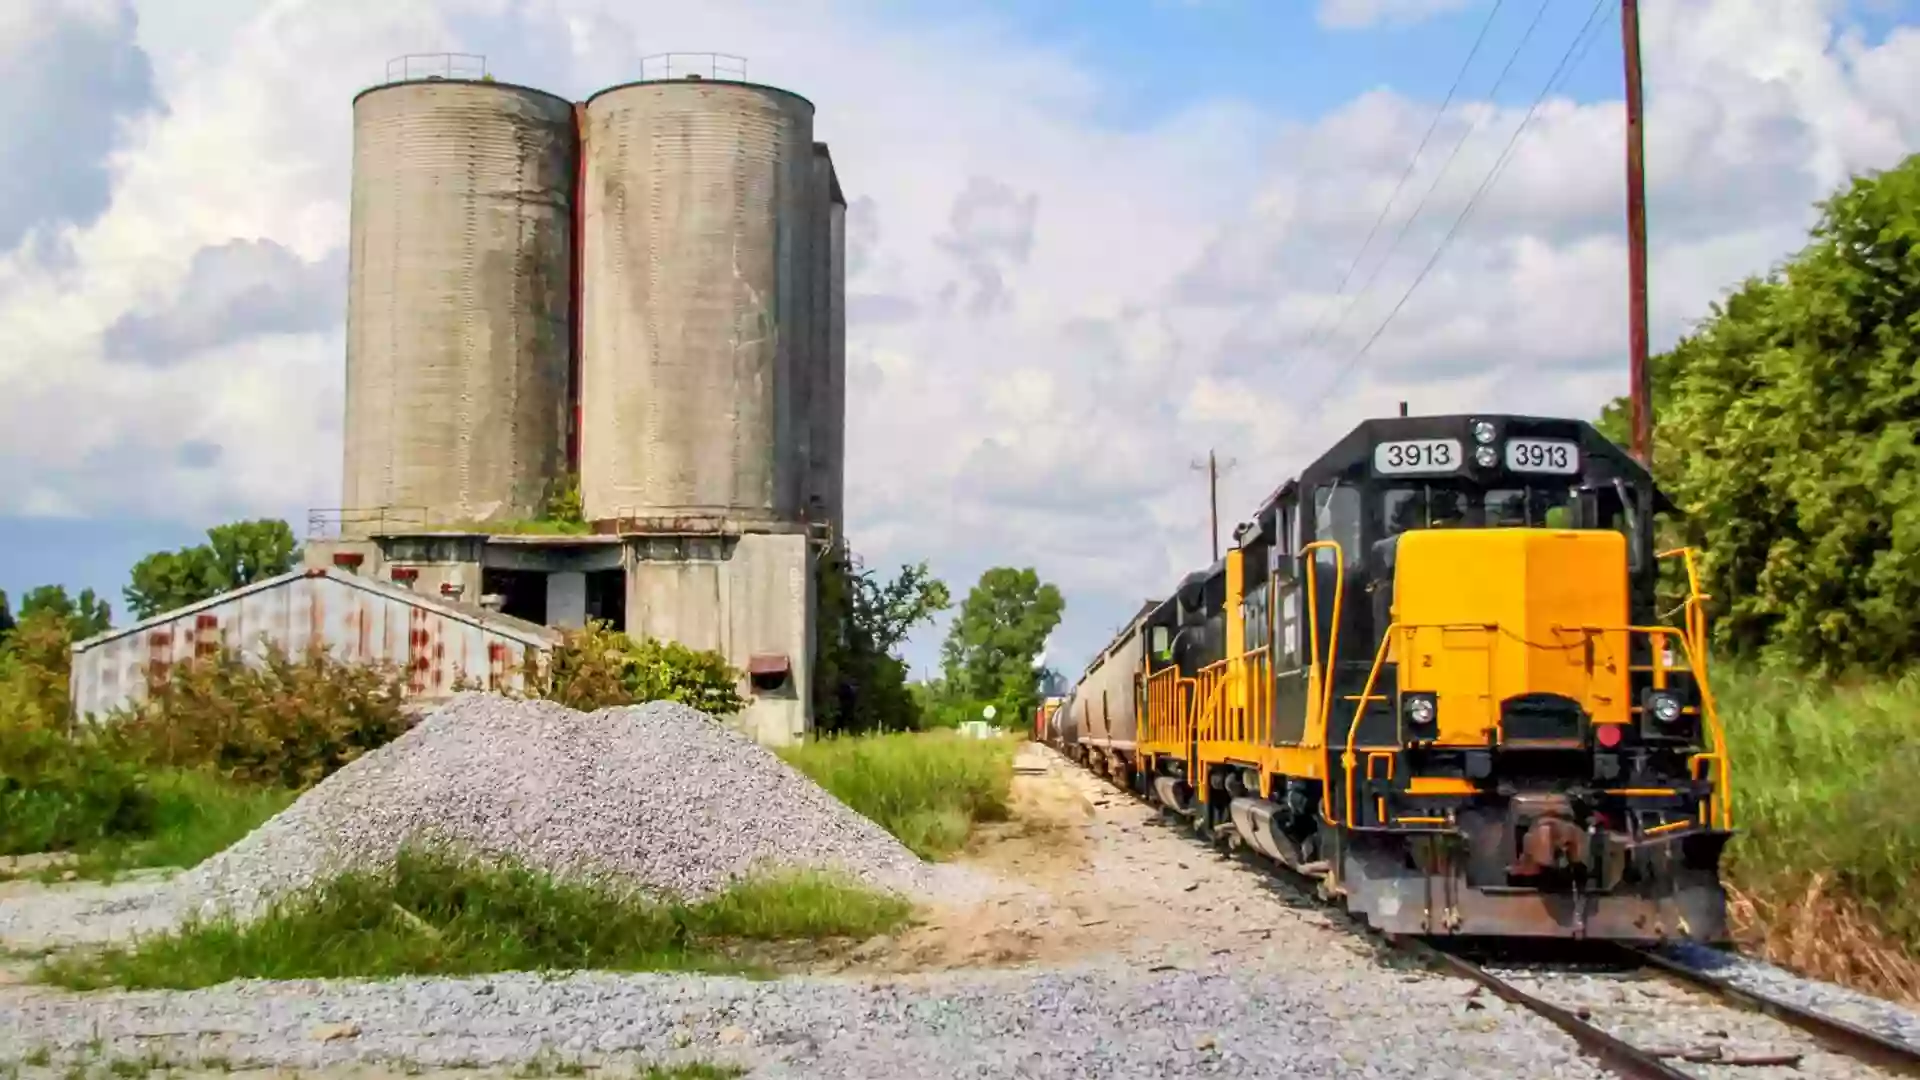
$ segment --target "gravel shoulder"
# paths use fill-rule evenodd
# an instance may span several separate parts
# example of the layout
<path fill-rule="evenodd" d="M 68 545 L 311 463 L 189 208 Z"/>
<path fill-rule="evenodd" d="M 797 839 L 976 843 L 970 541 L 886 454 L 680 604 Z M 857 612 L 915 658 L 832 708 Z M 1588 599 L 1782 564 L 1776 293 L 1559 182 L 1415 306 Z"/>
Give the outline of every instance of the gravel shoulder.
<path fill-rule="evenodd" d="M 933 907 L 925 923 L 893 939 L 794 959 L 802 973 L 770 981 L 667 975 L 498 976 L 485 978 L 230 984 L 202 991 L 72 994 L 26 985 L 0 986 L 0 1061 L 21 1061 L 43 1046 L 63 1061 L 82 1054 L 336 1075 L 340 1070 L 499 1069 L 551 1056 L 625 1071 L 634 1062 L 706 1061 L 751 1067 L 755 1077 L 1169 1076 L 1590 1077 L 1602 1075 L 1560 1031 L 1453 978 L 1395 967 L 1318 911 L 1275 889 L 1260 876 L 1160 824 L 1154 812 L 1037 746 L 1020 752 L 1015 819 L 984 834 L 961 861 L 1007 884 L 997 895 Z"/>

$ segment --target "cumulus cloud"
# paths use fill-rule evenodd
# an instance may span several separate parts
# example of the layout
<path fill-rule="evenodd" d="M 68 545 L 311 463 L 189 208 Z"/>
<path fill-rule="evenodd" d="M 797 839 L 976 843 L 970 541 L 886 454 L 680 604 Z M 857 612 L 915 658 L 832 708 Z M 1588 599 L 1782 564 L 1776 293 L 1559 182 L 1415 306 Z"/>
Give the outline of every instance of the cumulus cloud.
<path fill-rule="evenodd" d="M 151 64 L 135 39 L 135 16 L 129 4 L 115 0 L 13 0 L 0 11 L 0 70 L 7 72 L 6 93 L 0 96 L 0 235 L 0 252 L 15 248 L 33 229 L 90 224 L 108 206 L 110 157 L 129 122 L 157 106 Z"/>
<path fill-rule="evenodd" d="M 1589 415 L 1624 386 L 1625 288 L 1619 102 L 1548 101 L 1487 200 L 1357 363 L 1525 112 L 1506 105 L 1458 101 L 1433 144 L 1477 130 L 1390 260 L 1384 255 L 1414 200 L 1403 198 L 1342 298 L 1338 282 L 1403 169 L 1436 104 L 1377 89 L 1315 118 L 1283 118 L 1241 102 L 1195 102 L 1152 125 L 1117 128 L 1100 119 L 1104 76 L 979 18 L 918 24 L 859 1 L 665 6 L 640 20 L 616 0 L 291 0 L 211 3 L 193 14 L 154 0 L 137 23 L 165 111 L 139 108 L 111 165 L 105 209 L 35 212 L 72 252 L 64 265 L 0 255 L 0 514 L 158 515 L 204 524 L 228 513 L 293 513 L 337 502 L 342 338 L 338 288 L 347 228 L 351 93 L 380 78 L 387 56 L 433 48 L 487 52 L 495 77 L 575 96 L 633 77 L 650 42 L 715 42 L 750 58 L 750 77 L 807 94 L 848 193 L 848 506 L 852 542 L 875 565 L 927 558 L 960 589 L 990 564 L 1032 565 L 1068 592 L 1069 611 L 1050 658 L 1068 671 L 1141 602 L 1208 557 L 1205 480 L 1188 466 L 1212 447 L 1238 463 L 1220 484 L 1227 524 L 1355 422 L 1409 400 L 1417 412 L 1493 409 Z M 1920 35 L 1904 29 L 1875 42 L 1845 31 L 1830 5 L 1800 0 L 1673 0 L 1646 10 L 1655 346 L 1667 344 L 1724 289 L 1796 248 L 1819 197 L 1852 171 L 1889 165 L 1920 145 Z M 1324 4 L 1376 20 L 1408 15 L 1415 4 Z M 1441 156 L 1430 151 L 1407 186 L 1423 192 Z"/>
<path fill-rule="evenodd" d="M 201 248 L 191 259 L 177 295 L 167 304 L 132 311 L 115 320 L 105 331 L 103 345 L 106 358 L 162 366 L 173 364 L 217 347 L 262 336 L 325 331 L 339 321 L 345 294 L 346 259 L 343 249 L 311 264 L 271 240 L 236 240 Z"/>

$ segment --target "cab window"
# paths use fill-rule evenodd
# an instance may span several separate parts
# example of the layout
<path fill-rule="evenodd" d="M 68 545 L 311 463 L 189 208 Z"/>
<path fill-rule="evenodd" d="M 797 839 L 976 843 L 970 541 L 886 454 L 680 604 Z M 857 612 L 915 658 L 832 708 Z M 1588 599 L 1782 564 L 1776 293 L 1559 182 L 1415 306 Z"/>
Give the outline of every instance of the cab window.
<path fill-rule="evenodd" d="M 1381 516 L 1384 536 L 1389 538 L 1414 529 L 1467 527 L 1471 525 L 1472 504 L 1469 494 L 1460 491 L 1423 485 L 1419 487 L 1390 489 L 1382 493 Z"/>
<path fill-rule="evenodd" d="M 1485 519 L 1487 527 L 1525 527 L 1568 528 L 1572 521 L 1572 491 L 1541 488 L 1497 489 L 1488 491 L 1485 496 Z"/>

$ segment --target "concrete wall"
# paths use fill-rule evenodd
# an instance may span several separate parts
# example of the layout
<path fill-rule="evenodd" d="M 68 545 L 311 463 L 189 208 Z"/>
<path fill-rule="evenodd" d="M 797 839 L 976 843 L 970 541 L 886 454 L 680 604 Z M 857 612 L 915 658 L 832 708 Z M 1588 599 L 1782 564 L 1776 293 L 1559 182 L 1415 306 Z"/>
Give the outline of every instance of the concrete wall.
<path fill-rule="evenodd" d="M 718 650 L 735 666 L 747 671 L 757 656 L 785 656 L 790 671 L 782 685 L 768 692 L 748 688 L 752 703 L 731 723 L 765 745 L 785 745 L 811 733 L 812 619 L 815 603 L 812 553 L 806 536 L 799 534 L 750 534 L 737 537 L 637 537 L 629 539 L 627 633 L 677 641 L 692 648 Z"/>

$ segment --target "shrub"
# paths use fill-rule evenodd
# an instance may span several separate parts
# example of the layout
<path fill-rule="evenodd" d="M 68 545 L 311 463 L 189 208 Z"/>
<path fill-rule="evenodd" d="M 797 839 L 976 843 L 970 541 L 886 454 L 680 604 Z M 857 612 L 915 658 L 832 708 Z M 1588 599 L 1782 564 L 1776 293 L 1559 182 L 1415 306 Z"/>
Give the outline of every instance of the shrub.
<path fill-rule="evenodd" d="M 1008 817 L 1014 741 L 1002 738 L 979 740 L 941 732 L 834 737 L 782 749 L 781 757 L 847 805 L 877 823 L 922 857 L 936 860 L 954 853 L 964 845 L 975 822 L 1004 820 Z"/>
<path fill-rule="evenodd" d="M 146 700 L 112 714 L 106 721 L 138 759 L 157 765 L 211 769 L 236 780 L 298 789 L 311 785 L 361 755 L 398 737 L 411 723 L 404 706 L 405 674 L 391 664 L 359 664 L 337 661 L 317 645 L 296 658 L 274 645 L 257 664 L 230 650 L 172 666 Z"/>
<path fill-rule="evenodd" d="M 748 702 L 737 693 L 743 675 L 718 653 L 649 638 L 637 641 L 601 622 L 591 622 L 586 628 L 568 633 L 560 646 L 551 653 L 545 673 L 528 671 L 527 685 L 534 694 L 583 711 L 660 700 L 680 702 L 718 717 L 739 712 Z"/>

